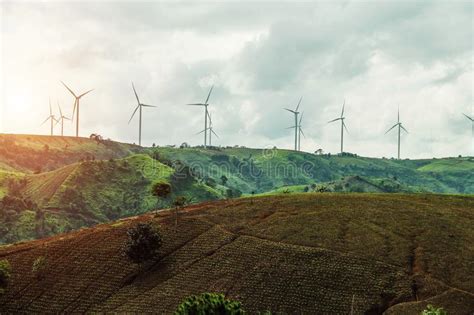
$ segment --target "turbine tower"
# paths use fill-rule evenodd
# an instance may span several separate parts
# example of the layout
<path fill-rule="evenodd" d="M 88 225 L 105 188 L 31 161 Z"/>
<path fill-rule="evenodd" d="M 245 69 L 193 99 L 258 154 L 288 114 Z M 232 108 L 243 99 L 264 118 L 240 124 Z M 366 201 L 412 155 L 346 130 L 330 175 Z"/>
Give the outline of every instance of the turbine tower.
<path fill-rule="evenodd" d="M 303 113 L 301 113 L 301 114 L 298 127 L 299 134 L 298 135 L 298 151 L 301 151 L 301 145 L 300 147 L 301 141 L 301 136 L 302 134 L 304 138 L 305 137 L 302 127 L 302 123 Z"/>
<path fill-rule="evenodd" d="M 72 118 L 74 121 L 74 116 L 76 113 L 76 137 L 79 137 L 79 111 L 80 109 L 79 102 L 81 98 L 92 91 L 94 90 L 92 89 L 78 96 L 62 81 L 61 82 L 66 88 L 74 97 L 75 98 L 74 105 L 73 114 Z M 76 111 L 77 108 L 77 113 Z"/>
<path fill-rule="evenodd" d="M 132 87 L 137 100 L 138 105 L 137 106 L 133 112 L 131 117 L 128 123 L 130 123 L 137 111 L 138 109 L 139 111 L 139 146 L 141 146 L 142 125 L 142 107 L 157 107 L 153 105 L 149 105 L 141 103 L 138 96 L 133 83 L 132 81 Z"/>
<path fill-rule="evenodd" d="M 55 117 L 55 116 L 52 112 L 51 100 L 49 100 L 49 107 L 50 113 L 49 115 L 44 121 L 41 125 L 45 124 L 49 119 L 50 121 L 50 135 L 53 136 L 54 128 L 54 122 L 58 122 L 58 121 Z"/>
<path fill-rule="evenodd" d="M 473 148 L 473 153 L 474 151 L 474 118 L 469 116 L 465 114 L 463 114 L 465 117 L 471 121 L 471 140 Z"/>
<path fill-rule="evenodd" d="M 299 113 L 298 110 L 302 100 L 302 97 L 300 97 L 300 99 L 295 110 L 293 110 L 286 108 L 282 108 L 294 114 L 295 124 L 295 126 L 287 128 L 288 129 L 290 129 L 294 128 L 295 132 L 295 137 L 294 150 L 297 151 L 298 151 L 298 138 L 299 133 L 298 122 L 298 117 Z"/>
<path fill-rule="evenodd" d="M 59 104 L 59 101 L 58 103 L 58 109 L 59 107 L 60 116 L 58 120 L 57 121 L 57 125 L 60 121 L 61 123 L 61 136 L 64 136 L 63 132 L 64 128 L 64 120 L 71 120 L 71 119 L 63 115 L 61 108 Z"/>
<path fill-rule="evenodd" d="M 208 110 L 208 102 L 213 89 L 213 86 L 211 86 L 211 87 L 205 102 L 203 103 L 198 103 L 186 104 L 189 106 L 203 106 L 205 110 L 204 129 L 204 130 L 199 133 L 205 132 L 204 133 L 204 148 L 207 148 L 207 139 L 208 123 L 208 119 L 209 115 Z"/>
<path fill-rule="evenodd" d="M 344 101 L 340 117 L 332 120 L 327 123 L 330 123 L 341 120 L 341 153 L 345 152 L 343 151 L 344 145 L 343 147 L 344 141 L 344 128 L 348 133 L 348 130 L 345 124 L 344 120 L 347 119 L 344 117 L 345 103 L 345 99 Z"/>
<path fill-rule="evenodd" d="M 398 159 L 400 159 L 400 148 L 401 144 L 400 143 L 401 135 L 401 131 L 402 129 L 406 132 L 408 133 L 409 132 L 405 129 L 400 121 L 400 117 L 399 110 L 398 111 L 398 116 L 397 123 L 391 127 L 391 128 L 387 130 L 385 134 L 386 134 L 396 127 L 398 127 Z"/>

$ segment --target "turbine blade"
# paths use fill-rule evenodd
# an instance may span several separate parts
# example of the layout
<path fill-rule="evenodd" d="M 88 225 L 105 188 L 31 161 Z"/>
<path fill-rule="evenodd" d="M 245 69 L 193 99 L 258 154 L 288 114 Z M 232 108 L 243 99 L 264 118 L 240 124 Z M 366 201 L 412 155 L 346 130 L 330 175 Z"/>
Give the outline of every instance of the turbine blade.
<path fill-rule="evenodd" d="M 330 123 L 337 121 L 342 119 L 341 118 L 337 118 L 335 119 L 334 119 L 330 121 L 327 122 Z"/>
<path fill-rule="evenodd" d="M 132 87 L 137 100 L 138 104 L 140 104 L 139 97 L 138 96 L 135 88 L 133 82 L 132 83 Z"/>
<path fill-rule="evenodd" d="M 345 129 L 347 133 L 349 133 L 348 128 L 347 128 L 345 123 L 343 120 L 343 126 Z"/>
<path fill-rule="evenodd" d="M 300 117 L 299 124 L 301 125 L 302 120 L 303 116 L 304 113 L 302 113 Z"/>
<path fill-rule="evenodd" d="M 399 123 L 398 123 L 394 125 L 389 129 L 384 133 L 386 134 L 396 127 L 396 125 L 397 127 Z"/>
<path fill-rule="evenodd" d="M 80 98 L 94 90 L 95 89 L 92 89 L 78 96 L 78 98 Z"/>
<path fill-rule="evenodd" d="M 140 106 L 149 107 L 156 107 L 158 106 L 144 104 L 140 104 Z"/>
<path fill-rule="evenodd" d="M 52 108 L 51 104 L 51 100 L 49 97 L 49 103 L 50 117 L 52 114 Z"/>
<path fill-rule="evenodd" d="M 59 101 L 58 104 L 57 103 L 59 110 L 61 118 L 62 116 L 63 118 L 63 114 L 61 108 L 59 104 Z"/>
<path fill-rule="evenodd" d="M 208 129 L 205 129 L 195 134 L 196 135 L 198 135 L 206 131 Z"/>
<path fill-rule="evenodd" d="M 306 138 L 304 133 L 302 129 L 303 128 L 299 128 L 299 132 L 303 135 L 304 138 Z"/>
<path fill-rule="evenodd" d="M 77 98 L 77 97 L 73 91 L 62 81 L 60 81 L 75 98 Z"/>
<path fill-rule="evenodd" d="M 467 115 L 463 113 L 464 116 L 473 122 L 474 122 L 474 119 Z"/>
<path fill-rule="evenodd" d="M 52 117 L 50 116 L 44 120 L 44 123 L 43 121 L 41 125 L 43 125 Z"/>
<path fill-rule="evenodd" d="M 72 118 L 73 121 L 74 119 L 75 114 L 77 103 L 77 99 L 76 97 L 74 104 Z"/>
<path fill-rule="evenodd" d="M 296 113 L 298 110 L 302 100 L 302 96 L 301 96 L 298 103 L 296 108 L 295 111 Z"/>
<path fill-rule="evenodd" d="M 341 114 L 341 117 L 343 117 L 345 108 L 345 98 L 344 100 Z"/>
<path fill-rule="evenodd" d="M 296 126 L 293 126 L 285 128 L 286 129 L 291 129 L 296 128 Z"/>
<path fill-rule="evenodd" d="M 293 110 L 287 108 L 283 108 L 283 109 L 288 111 L 294 114 L 295 114 L 297 113 Z"/>
<path fill-rule="evenodd" d="M 140 105 L 138 105 L 133 112 L 131 117 L 128 123 L 130 123 L 138 109 L 139 109 Z"/>
<path fill-rule="evenodd" d="M 186 104 L 184 105 L 191 106 L 205 106 L 205 104 L 199 103 L 193 103 L 191 104 Z"/>
<path fill-rule="evenodd" d="M 208 104 L 209 99 L 213 89 L 213 85 L 212 85 L 206 100 L 205 103 L 206 104 Z"/>
<path fill-rule="evenodd" d="M 215 133 L 213 129 L 211 129 L 211 132 L 218 138 L 220 137 Z"/>
<path fill-rule="evenodd" d="M 400 127 L 407 133 L 408 133 L 407 129 L 405 129 L 400 123 Z"/>

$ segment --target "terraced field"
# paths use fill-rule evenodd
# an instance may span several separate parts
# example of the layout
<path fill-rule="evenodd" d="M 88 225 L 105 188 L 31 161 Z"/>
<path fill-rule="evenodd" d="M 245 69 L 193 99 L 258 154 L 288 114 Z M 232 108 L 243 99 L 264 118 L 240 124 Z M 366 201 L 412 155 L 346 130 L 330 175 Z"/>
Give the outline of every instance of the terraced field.
<path fill-rule="evenodd" d="M 190 206 L 182 212 L 179 227 L 175 229 L 173 212 L 164 211 L 131 218 L 42 240 L 0 247 L 0 259 L 8 259 L 13 269 L 12 280 L 5 295 L 0 298 L 0 310 L 7 312 L 50 312 L 54 313 L 93 312 L 171 313 L 185 296 L 204 292 L 224 292 L 228 297 L 242 301 L 244 308 L 251 313 L 269 310 L 276 313 L 347 314 L 354 308 L 354 314 L 417 314 L 429 303 L 445 308 L 449 314 L 469 314 L 474 308 L 474 249 L 473 245 L 474 197 L 458 196 L 384 194 L 323 194 L 308 193 L 221 201 Z M 126 236 L 127 228 L 143 220 L 161 226 L 164 242 L 159 259 L 139 267 L 133 264 L 119 253 Z M 32 262 L 39 256 L 47 257 L 48 264 L 44 279 L 36 279 L 31 272 Z"/>

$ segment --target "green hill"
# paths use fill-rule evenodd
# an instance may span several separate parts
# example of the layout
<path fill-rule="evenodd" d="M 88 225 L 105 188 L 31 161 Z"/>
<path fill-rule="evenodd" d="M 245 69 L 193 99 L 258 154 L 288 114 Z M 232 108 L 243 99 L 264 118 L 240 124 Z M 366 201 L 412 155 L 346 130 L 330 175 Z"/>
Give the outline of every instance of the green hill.
<path fill-rule="evenodd" d="M 424 194 L 328 194 L 308 193 L 221 201 L 190 206 L 181 211 L 179 225 L 175 227 L 174 212 L 168 211 L 131 218 L 42 240 L 0 247 L 0 259 L 7 259 L 12 267 L 12 278 L 4 296 L 0 296 L 0 308 L 6 313 L 172 313 L 185 297 L 204 292 L 222 292 L 229 298 L 241 301 L 244 309 L 251 314 L 268 311 L 278 314 L 349 314 L 352 307 L 355 314 L 418 314 L 428 304 L 444 307 L 449 314 L 469 314 L 474 308 L 474 275 L 472 271 L 474 230 L 473 197 Z M 120 253 L 129 227 L 140 222 L 149 222 L 160 227 L 164 243 L 158 258 L 141 266 L 132 263 Z M 32 263 L 42 255 L 47 261 L 43 278 L 36 278 L 32 271 Z"/>
<path fill-rule="evenodd" d="M 244 195 L 308 192 L 384 192 L 468 194 L 474 193 L 474 158 L 457 158 L 414 160 L 401 160 L 366 158 L 351 154 L 337 155 L 320 155 L 276 149 L 222 148 L 146 148 L 99 139 L 0 134 L 0 243 L 11 242 L 51 235 L 161 208 L 169 207 L 177 196 L 184 196 L 192 202 L 238 197 Z M 167 199 L 158 199 L 151 194 L 151 187 L 158 182 L 172 185 L 172 193 Z"/>

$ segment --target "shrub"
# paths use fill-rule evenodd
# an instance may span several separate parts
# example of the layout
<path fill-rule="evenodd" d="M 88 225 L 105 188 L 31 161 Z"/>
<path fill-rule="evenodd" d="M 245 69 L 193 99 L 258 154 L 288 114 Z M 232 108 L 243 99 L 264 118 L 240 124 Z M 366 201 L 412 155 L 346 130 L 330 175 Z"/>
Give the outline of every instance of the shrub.
<path fill-rule="evenodd" d="M 155 183 L 152 188 L 152 193 L 155 197 L 162 198 L 167 197 L 171 192 L 171 185 L 167 183 L 163 183 L 157 182 L 159 183 Z"/>
<path fill-rule="evenodd" d="M 422 311 L 421 315 L 447 315 L 447 312 L 442 308 L 435 308 L 434 306 L 430 305 L 428 305 L 426 309 Z"/>
<path fill-rule="evenodd" d="M 47 264 L 47 259 L 43 256 L 39 256 L 33 263 L 32 268 L 32 272 L 37 279 L 43 279 L 45 275 L 48 263 Z"/>
<path fill-rule="evenodd" d="M 242 314 L 246 313 L 242 310 L 240 302 L 225 299 L 224 294 L 208 293 L 204 293 L 198 296 L 191 296 L 185 299 L 178 307 L 174 315 L 205 315 L 209 314 L 220 315 L 233 315 Z"/>
<path fill-rule="evenodd" d="M 138 223 L 136 226 L 132 227 L 127 230 L 127 240 L 123 249 L 123 253 L 132 261 L 135 263 L 141 263 L 147 261 L 156 257 L 162 244 L 162 238 L 160 233 L 158 229 L 149 223 Z"/>
<path fill-rule="evenodd" d="M 0 260 L 0 294 L 2 294 L 4 293 L 7 286 L 8 286 L 9 280 L 11 276 L 11 267 L 8 261 L 6 260 Z"/>

